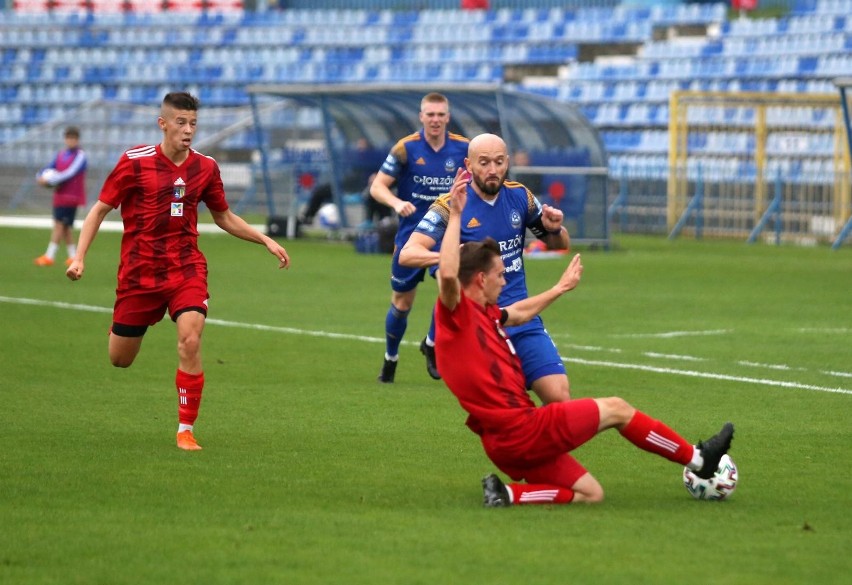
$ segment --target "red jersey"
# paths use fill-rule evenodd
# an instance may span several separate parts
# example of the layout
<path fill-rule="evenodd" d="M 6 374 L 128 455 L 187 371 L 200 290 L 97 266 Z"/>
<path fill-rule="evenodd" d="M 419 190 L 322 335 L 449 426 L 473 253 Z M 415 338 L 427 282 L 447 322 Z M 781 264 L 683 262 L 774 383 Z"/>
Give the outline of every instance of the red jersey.
<path fill-rule="evenodd" d="M 502 310 L 492 305 L 484 307 L 468 299 L 462 291 L 459 303 L 452 312 L 439 300 L 436 307 L 436 355 L 442 377 L 468 415 L 467 426 L 478 435 L 490 432 L 504 433 L 529 419 L 535 409 L 535 405 L 526 392 L 525 381 L 520 362 L 508 337 L 500 323 Z"/>
<path fill-rule="evenodd" d="M 115 208 L 120 206 L 124 227 L 118 276 L 118 291 L 134 288 L 157 288 L 168 282 L 173 282 L 195 277 L 207 278 L 206 260 L 197 246 L 197 223 L 199 202 L 204 202 L 211 211 L 226 211 L 228 207 L 218 165 L 215 160 L 192 150 L 182 165 L 178 166 L 161 153 L 160 145 L 137 146 L 124 153 L 104 184 L 99 200 Z"/>

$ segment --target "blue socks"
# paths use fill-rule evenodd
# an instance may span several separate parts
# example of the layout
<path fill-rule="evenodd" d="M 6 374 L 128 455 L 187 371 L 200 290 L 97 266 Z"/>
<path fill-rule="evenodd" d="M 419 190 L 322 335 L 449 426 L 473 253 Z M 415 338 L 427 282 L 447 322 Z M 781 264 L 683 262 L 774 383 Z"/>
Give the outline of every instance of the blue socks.
<path fill-rule="evenodd" d="M 385 330 L 386 328 L 386 353 L 389 358 L 393 358 L 397 356 L 399 352 L 399 347 L 407 327 L 407 318 L 410 311 L 401 311 L 391 304 L 386 317 Z"/>

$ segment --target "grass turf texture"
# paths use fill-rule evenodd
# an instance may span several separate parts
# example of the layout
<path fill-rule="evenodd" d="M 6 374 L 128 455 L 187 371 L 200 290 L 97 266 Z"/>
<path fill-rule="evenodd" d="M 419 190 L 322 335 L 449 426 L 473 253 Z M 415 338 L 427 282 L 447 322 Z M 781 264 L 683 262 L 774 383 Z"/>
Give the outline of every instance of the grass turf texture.
<path fill-rule="evenodd" d="M 584 252 L 584 282 L 543 315 L 569 366 L 573 396 L 619 395 L 694 440 L 711 435 L 729 418 L 738 425 L 732 453 L 742 477 L 730 502 L 695 502 L 681 485 L 681 468 L 635 448 L 611 430 L 577 451 L 578 457 L 602 483 L 608 497 L 604 504 L 483 509 L 479 479 L 493 470 L 448 390 L 428 377 L 417 347 L 427 325 L 436 285 L 426 281 L 412 313 L 395 385 L 377 385 L 388 291 L 389 256 L 356 255 L 350 245 L 286 241 L 294 266 L 283 273 L 263 249 L 225 236 L 202 235 L 200 241 L 210 263 L 211 317 L 204 334 L 206 389 L 196 434 L 204 451 L 189 454 L 176 449 L 175 331 L 168 319 L 149 330 L 136 364 L 124 371 L 109 366 L 106 353 L 109 313 L 8 301 L 21 298 L 111 308 L 119 234 L 101 233 L 91 250 L 84 280 L 70 284 L 60 267 L 31 266 L 49 236 L 45 230 L 0 229 L 4 256 L 0 269 L 0 423 L 0 583 L 11 584 L 234 583 L 670 583 L 717 578 L 727 583 L 842 583 L 850 573 L 850 394 L 755 383 L 763 379 L 821 388 L 852 389 L 849 359 L 852 258 L 846 249 L 747 246 L 743 243 L 620 237 L 616 252 Z M 531 290 L 538 291 L 555 282 L 566 262 L 558 260 L 527 261 Z M 717 333 L 664 337 L 650 335 L 676 331 Z M 256 324 L 287 329 L 261 330 L 232 324 Z"/>

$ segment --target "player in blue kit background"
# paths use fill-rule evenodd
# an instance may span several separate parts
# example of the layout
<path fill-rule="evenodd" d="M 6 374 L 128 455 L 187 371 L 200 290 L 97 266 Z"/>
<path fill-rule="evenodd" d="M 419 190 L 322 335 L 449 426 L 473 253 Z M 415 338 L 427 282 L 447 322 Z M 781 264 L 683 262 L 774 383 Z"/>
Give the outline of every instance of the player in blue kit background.
<path fill-rule="evenodd" d="M 549 249 L 568 249 L 570 244 L 568 232 L 563 225 L 563 211 L 543 204 L 522 184 L 506 180 L 509 169 L 509 159 L 506 144 L 500 137 L 492 134 L 482 134 L 471 140 L 466 165 L 471 177 L 467 190 L 468 200 L 461 219 L 461 242 L 478 241 L 490 237 L 498 242 L 505 269 L 506 284 L 498 300 L 499 306 L 504 307 L 528 296 L 522 255 L 527 229 L 544 242 Z M 564 364 L 540 317 L 536 317 L 522 326 L 505 328 L 519 354 L 528 388 L 532 389 L 544 403 L 564 401 L 570 398 L 569 383 Z M 399 261 L 405 266 L 422 268 L 438 265 L 439 247 L 449 219 L 449 194 L 444 194 L 433 204 L 402 249 Z"/>
<path fill-rule="evenodd" d="M 419 116 L 422 129 L 399 140 L 392 148 L 370 188 L 370 194 L 376 201 L 393 209 L 399 215 L 399 227 L 396 235 L 391 270 L 391 303 L 385 321 L 386 349 L 383 365 L 378 380 L 384 383 L 394 382 L 399 350 L 407 325 L 407 318 L 413 305 L 418 284 L 424 279 L 425 267 L 404 267 L 399 262 L 399 253 L 413 231 L 438 196 L 449 191 L 459 168 L 463 168 L 468 151 L 469 140 L 463 136 L 448 132 L 447 127 L 450 120 L 449 102 L 445 95 L 431 92 L 422 98 Z M 427 361 L 427 370 L 432 378 L 439 379 L 434 350 L 434 318 L 429 332 L 419 347 Z M 391 189 L 396 182 L 396 195 Z"/>

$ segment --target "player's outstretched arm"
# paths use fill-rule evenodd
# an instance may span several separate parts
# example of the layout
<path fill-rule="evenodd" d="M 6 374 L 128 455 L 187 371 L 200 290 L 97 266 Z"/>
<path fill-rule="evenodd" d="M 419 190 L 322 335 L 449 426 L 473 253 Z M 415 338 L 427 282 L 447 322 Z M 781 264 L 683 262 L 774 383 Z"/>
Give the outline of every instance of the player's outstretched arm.
<path fill-rule="evenodd" d="M 439 253 L 433 250 L 437 242 L 433 238 L 421 233 L 413 232 L 400 252 L 399 263 L 404 266 L 410 267 L 423 268 L 435 265 L 439 263 Z"/>
<path fill-rule="evenodd" d="M 84 262 L 86 254 L 98 231 L 105 217 L 113 208 L 113 207 L 98 200 L 89 211 L 83 223 L 79 237 L 75 256 L 66 271 L 66 276 L 73 281 L 79 280 L 83 276 L 84 270 Z"/>
<path fill-rule="evenodd" d="M 575 288 L 581 279 L 583 268 L 580 255 L 576 253 L 556 284 L 548 290 L 544 292 L 517 302 L 505 308 L 509 315 L 504 325 L 511 326 L 519 325 L 528 321 L 540 313 L 563 294 Z"/>
<path fill-rule="evenodd" d="M 234 236 L 244 240 L 264 245 L 270 253 L 279 259 L 279 268 L 289 268 L 290 262 L 289 256 L 284 248 L 274 240 L 251 226 L 243 219 L 235 214 L 229 209 L 222 211 L 210 211 L 215 223 L 222 229 L 228 233 Z"/>
<path fill-rule="evenodd" d="M 440 302 L 450 310 L 454 310 L 461 300 L 461 284 L 458 278 L 460 261 L 461 215 L 467 200 L 467 184 L 469 176 L 466 170 L 459 168 L 456 177 L 451 193 L 449 218 L 439 254 L 438 272 L 437 276 Z"/>

